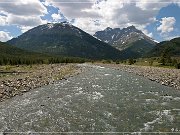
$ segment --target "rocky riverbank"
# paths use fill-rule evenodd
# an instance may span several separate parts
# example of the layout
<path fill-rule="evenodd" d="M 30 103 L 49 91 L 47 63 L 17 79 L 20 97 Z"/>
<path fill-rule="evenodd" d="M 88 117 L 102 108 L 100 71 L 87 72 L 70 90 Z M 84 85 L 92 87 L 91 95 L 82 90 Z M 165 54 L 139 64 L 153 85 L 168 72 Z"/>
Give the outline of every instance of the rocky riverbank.
<path fill-rule="evenodd" d="M 13 97 L 17 95 L 20 95 L 33 89 L 40 87 L 44 85 L 52 84 L 57 80 L 65 79 L 68 77 L 72 76 L 81 72 L 81 69 L 75 64 L 55 64 L 51 65 L 42 65 L 24 66 L 20 66 L 8 67 L 6 66 L 2 67 L 1 65 L 0 70 L 0 101 L 4 101 L 6 99 Z"/>
<path fill-rule="evenodd" d="M 99 65 L 113 68 L 124 71 L 131 73 L 133 73 L 137 75 L 145 77 L 153 81 L 155 81 L 163 85 L 164 85 L 176 88 L 176 89 L 180 90 L 180 70 L 178 69 L 173 69 L 158 67 L 142 66 L 129 65 L 113 64 L 97 64 Z"/>

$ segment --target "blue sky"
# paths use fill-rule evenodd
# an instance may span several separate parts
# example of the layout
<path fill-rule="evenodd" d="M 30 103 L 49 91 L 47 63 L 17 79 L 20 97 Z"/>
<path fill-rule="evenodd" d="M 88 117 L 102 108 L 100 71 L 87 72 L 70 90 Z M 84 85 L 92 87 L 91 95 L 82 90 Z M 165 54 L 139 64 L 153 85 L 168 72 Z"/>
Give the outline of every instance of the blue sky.
<path fill-rule="evenodd" d="M 171 1 L 167 0 L 150 0 L 152 1 L 144 0 L 132 0 L 128 1 L 122 0 L 1 0 L 0 5 L 0 41 L 6 41 L 12 38 L 20 35 L 30 29 L 36 26 L 50 22 L 54 23 L 63 21 L 67 21 L 89 33 L 93 34 L 97 31 L 105 29 L 106 27 L 119 28 L 127 27 L 133 25 L 144 32 L 144 33 L 158 41 L 167 40 L 180 36 L 180 1 L 176 0 Z"/>
<path fill-rule="evenodd" d="M 156 16 L 157 21 L 153 23 L 152 23 L 146 27 L 147 30 L 153 34 L 153 38 L 155 38 L 155 39 L 160 41 L 163 40 L 172 39 L 172 38 L 180 36 L 180 9 L 178 5 L 176 4 L 171 4 L 167 6 L 160 9 L 160 10 Z M 162 18 L 170 18 L 168 17 L 173 17 L 175 18 L 175 22 L 173 26 L 172 24 L 173 30 L 171 31 L 166 33 L 162 33 L 159 31 L 157 31 L 157 28 L 161 25 L 160 20 L 161 22 Z"/>

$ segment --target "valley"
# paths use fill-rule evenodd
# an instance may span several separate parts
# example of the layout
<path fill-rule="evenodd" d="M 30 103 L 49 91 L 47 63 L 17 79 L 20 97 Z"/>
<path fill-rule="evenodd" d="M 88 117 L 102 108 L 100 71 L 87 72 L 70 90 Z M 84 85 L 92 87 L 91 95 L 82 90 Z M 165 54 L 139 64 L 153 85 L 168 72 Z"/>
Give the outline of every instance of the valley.
<path fill-rule="evenodd" d="M 117 28 L 113 29 L 109 27 L 102 31 L 99 31 L 93 36 L 67 22 L 50 24 L 50 23 L 38 26 L 24 33 L 18 37 L 5 42 L 0 42 L 0 131 L 4 134 L 33 134 L 37 135 L 47 133 L 62 134 L 77 133 L 75 134 L 90 133 L 104 133 L 109 134 L 114 133 L 116 134 L 125 133 L 129 134 L 134 133 L 178 133 L 180 121 L 179 117 L 180 75 L 180 56 L 179 52 L 180 44 L 180 38 L 176 38 L 169 41 L 165 41 L 158 43 L 133 26 L 121 29 Z"/>
<path fill-rule="evenodd" d="M 112 135 L 180 135 L 180 14 L 180 0 L 0 0 L 0 135 Z"/>

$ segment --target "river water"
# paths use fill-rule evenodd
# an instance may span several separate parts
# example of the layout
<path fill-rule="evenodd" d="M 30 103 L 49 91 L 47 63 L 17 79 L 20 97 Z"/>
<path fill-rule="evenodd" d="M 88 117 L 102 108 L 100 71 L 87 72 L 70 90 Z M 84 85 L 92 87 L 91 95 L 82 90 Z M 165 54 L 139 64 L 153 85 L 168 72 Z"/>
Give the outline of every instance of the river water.
<path fill-rule="evenodd" d="M 48 133 L 46 134 L 61 132 L 68 134 L 71 132 L 79 133 L 84 132 L 88 133 L 93 132 L 96 134 L 101 132 L 111 134 L 115 133 L 130 132 L 126 134 L 137 134 L 148 132 L 163 132 L 169 134 L 168 132 L 180 133 L 180 92 L 172 88 L 161 85 L 139 76 L 125 72 L 103 67 L 84 64 L 81 67 L 84 68 L 84 72 L 76 76 L 64 80 L 58 81 L 54 84 L 42 87 L 28 92 L 21 96 L 17 96 L 4 102 L 0 103 L 0 132 L 9 132 L 9 134 L 15 133 L 20 134 L 35 134 Z"/>

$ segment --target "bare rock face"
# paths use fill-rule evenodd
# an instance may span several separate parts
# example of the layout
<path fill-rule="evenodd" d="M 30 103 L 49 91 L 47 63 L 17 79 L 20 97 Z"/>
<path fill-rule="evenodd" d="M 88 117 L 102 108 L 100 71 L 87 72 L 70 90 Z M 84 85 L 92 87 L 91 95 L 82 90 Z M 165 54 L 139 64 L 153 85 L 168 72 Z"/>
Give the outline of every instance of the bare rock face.
<path fill-rule="evenodd" d="M 141 31 L 137 29 L 133 26 L 129 26 L 131 27 L 123 28 L 124 29 L 116 28 L 115 29 L 109 28 L 104 29 L 106 30 L 96 32 L 94 35 L 97 38 L 111 45 L 117 49 L 121 51 L 121 58 L 125 59 L 134 58 L 138 58 L 143 56 L 147 53 L 152 50 L 157 43 L 156 41 L 146 35 Z"/>
<path fill-rule="evenodd" d="M 135 28 L 135 26 L 129 26 L 131 27 L 123 28 L 124 29 L 116 28 L 115 29 L 109 28 L 109 27 L 102 31 L 99 31 L 94 34 L 94 36 L 103 41 L 115 47 L 120 50 L 123 50 L 129 47 L 129 44 L 135 42 L 139 40 L 145 40 L 153 45 L 157 44 L 156 43 L 155 41 L 146 35 L 141 31 Z"/>

